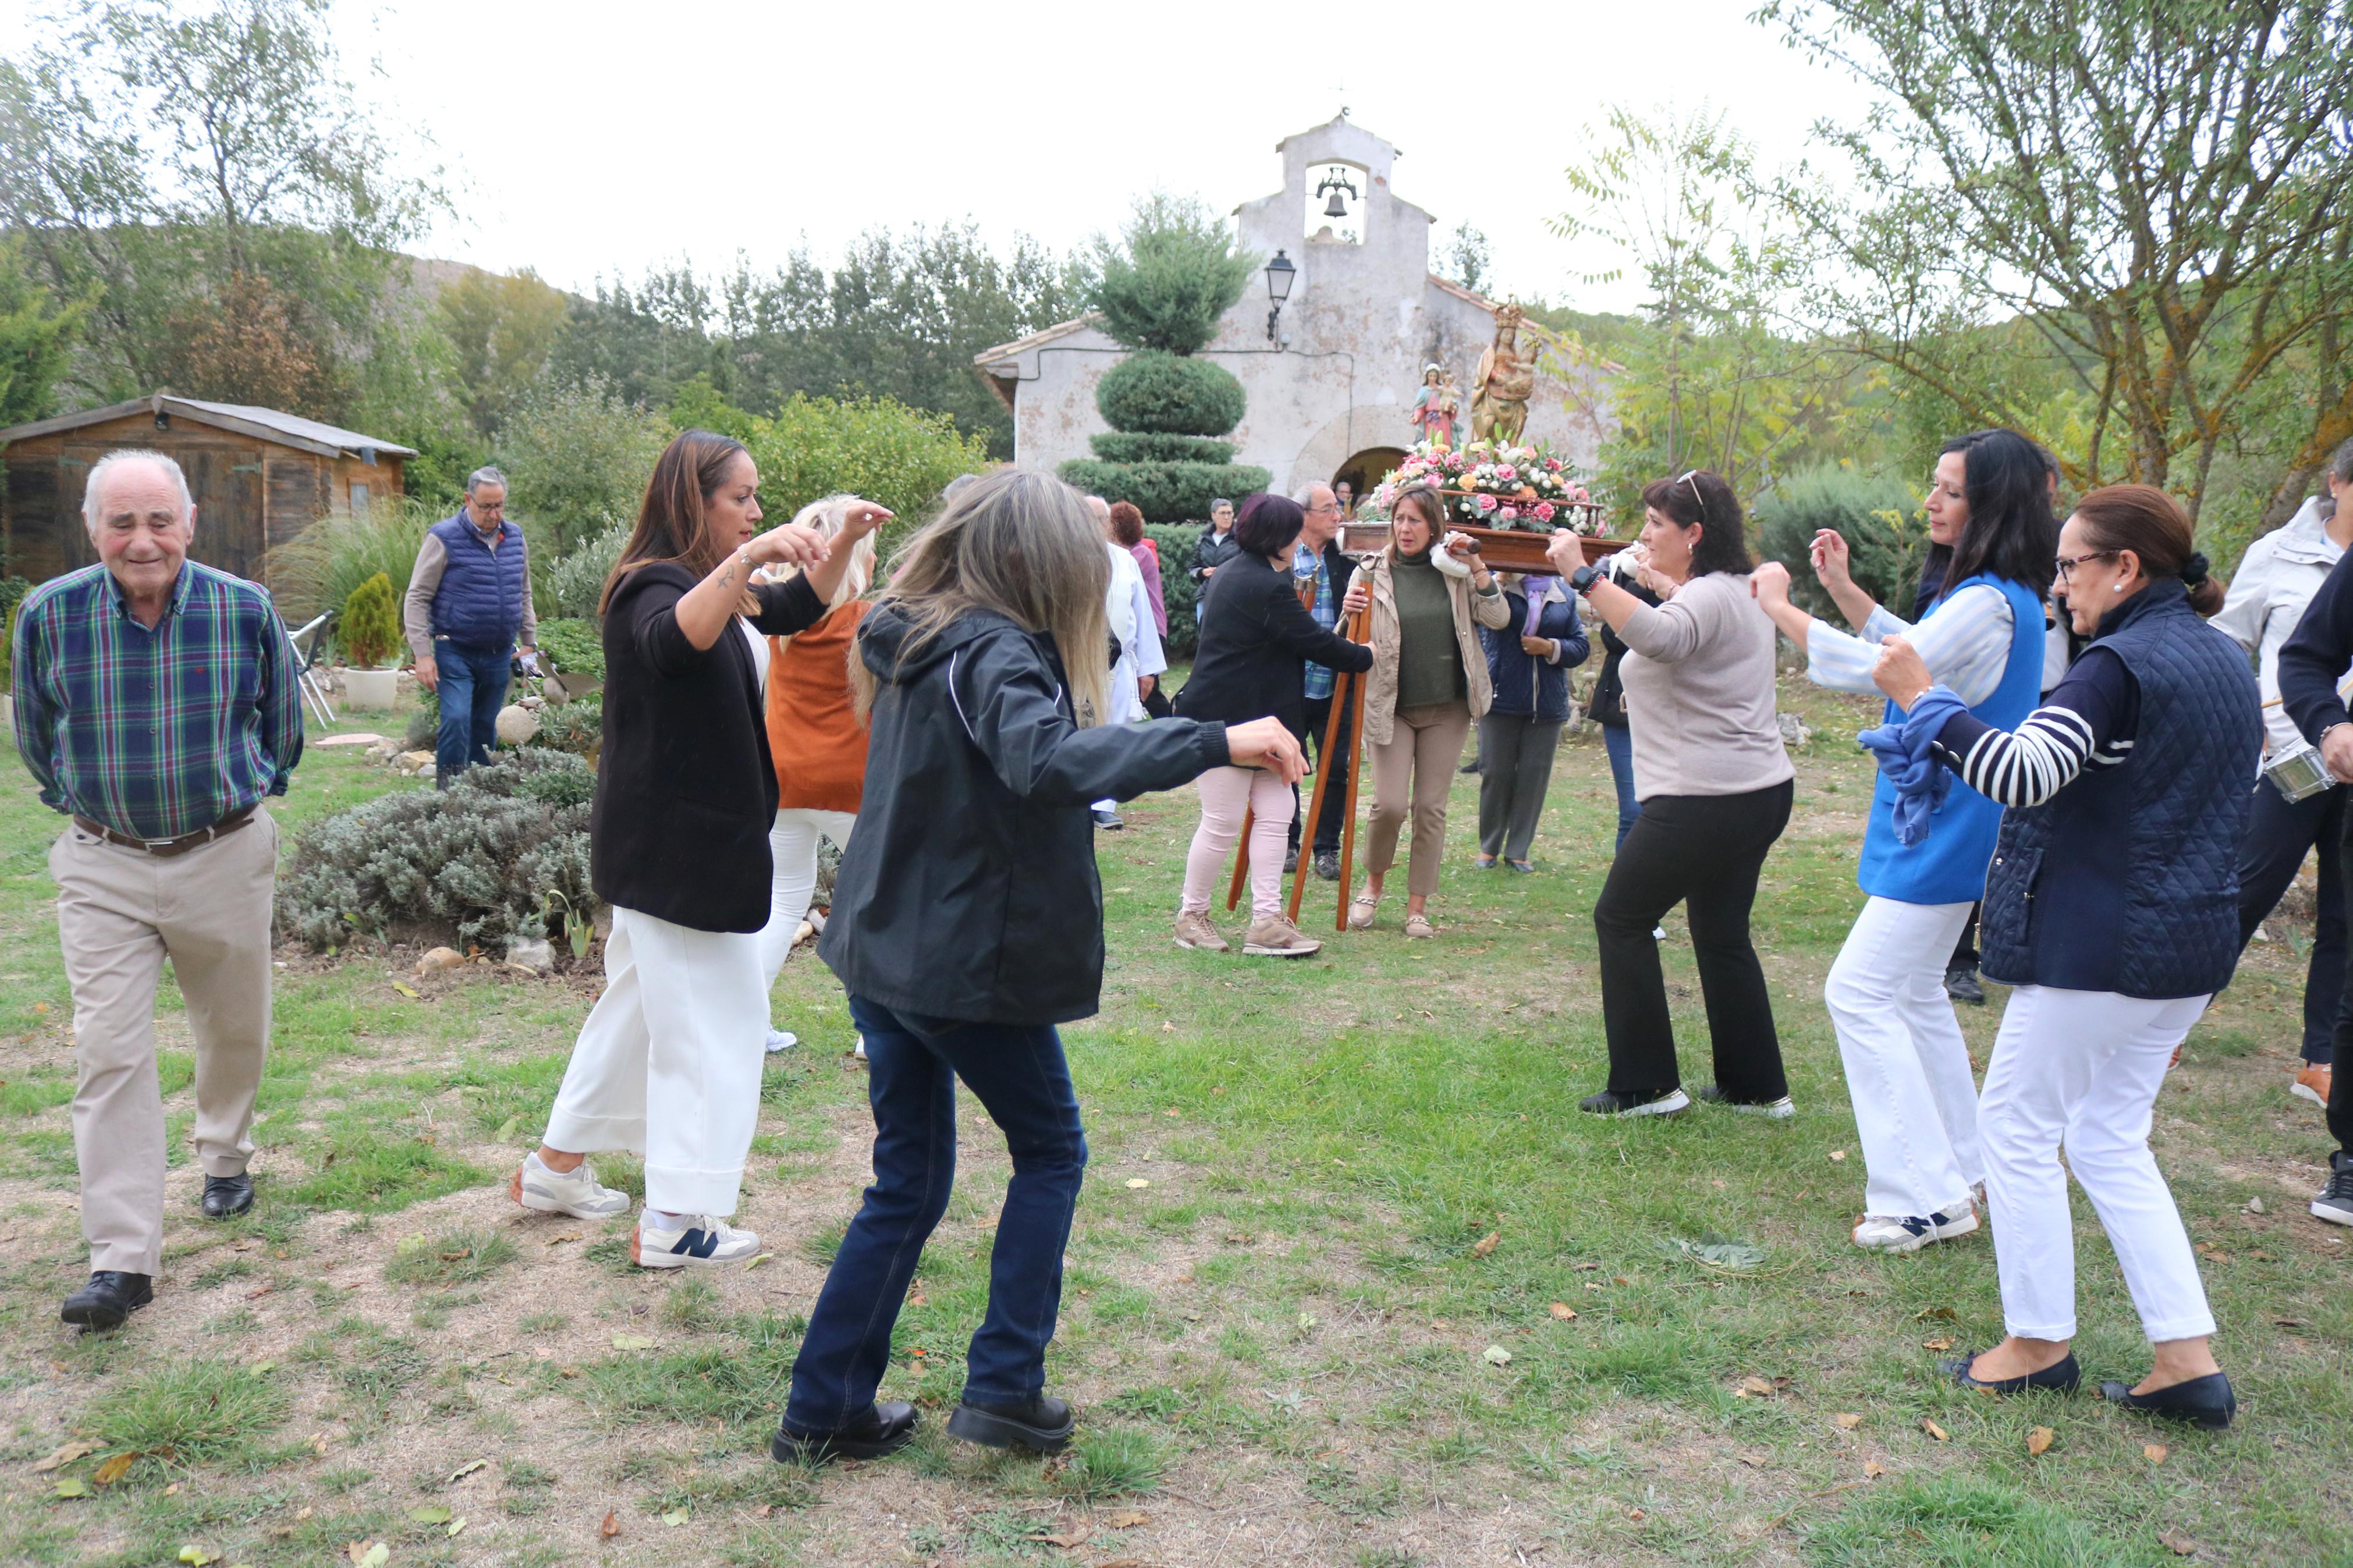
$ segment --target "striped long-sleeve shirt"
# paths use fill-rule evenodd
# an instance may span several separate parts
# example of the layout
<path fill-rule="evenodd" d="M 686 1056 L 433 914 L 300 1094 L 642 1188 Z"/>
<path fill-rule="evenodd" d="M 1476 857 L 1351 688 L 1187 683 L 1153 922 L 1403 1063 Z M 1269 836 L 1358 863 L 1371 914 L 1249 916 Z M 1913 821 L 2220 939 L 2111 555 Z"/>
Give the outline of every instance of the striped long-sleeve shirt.
<path fill-rule="evenodd" d="M 1936 737 L 1936 752 L 1971 788 L 2006 806 L 2027 807 L 2045 802 L 2084 772 L 2116 767 L 2129 759 L 2137 735 L 2139 700 L 2137 685 L 2123 660 L 2107 648 L 2094 647 L 2075 662 L 2044 703 L 2010 732 L 1997 729 L 1965 712 L 1946 721 Z"/>
<path fill-rule="evenodd" d="M 157 841 L 195 832 L 284 790 L 302 748 L 301 698 L 289 639 L 265 588 L 191 561 L 182 566 L 167 612 L 152 630 L 133 617 L 115 581 L 101 564 L 87 567 L 39 585 L 19 609 L 13 644 L 16 742 L 44 803 L 132 837 Z"/>
<path fill-rule="evenodd" d="M 1936 613 L 1915 623 L 1907 622 L 1881 606 L 1875 609 L 1858 637 L 1842 631 L 1816 617 L 1808 633 L 1809 676 L 1815 683 L 1831 689 L 1865 694 L 1877 691 L 1871 674 L 1884 637 L 1901 634 L 1914 644 L 1936 681 L 1972 706 L 1993 696 L 2006 671 L 2012 647 L 2014 615 L 2007 595 L 1991 584 L 1978 582 L 1959 589 Z"/>

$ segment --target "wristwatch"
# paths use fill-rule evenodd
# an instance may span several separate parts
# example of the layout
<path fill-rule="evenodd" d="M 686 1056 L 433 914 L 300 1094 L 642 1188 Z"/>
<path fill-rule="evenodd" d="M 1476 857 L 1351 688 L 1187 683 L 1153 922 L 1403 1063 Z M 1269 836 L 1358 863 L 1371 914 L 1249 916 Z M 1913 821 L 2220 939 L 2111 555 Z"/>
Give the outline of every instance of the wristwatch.
<path fill-rule="evenodd" d="M 1568 578 L 1569 586 L 1580 595 L 1588 595 L 1595 584 L 1603 579 L 1606 574 L 1600 566 L 1590 563 L 1579 566 Z"/>

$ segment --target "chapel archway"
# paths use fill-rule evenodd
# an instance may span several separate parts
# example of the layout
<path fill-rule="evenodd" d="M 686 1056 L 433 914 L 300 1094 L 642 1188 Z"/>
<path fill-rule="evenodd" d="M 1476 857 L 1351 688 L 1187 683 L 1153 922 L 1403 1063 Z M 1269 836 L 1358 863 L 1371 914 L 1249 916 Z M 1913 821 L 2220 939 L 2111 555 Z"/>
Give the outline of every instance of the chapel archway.
<path fill-rule="evenodd" d="M 1373 447 L 1361 449 L 1348 457 L 1334 472 L 1330 482 L 1336 485 L 1345 479 L 1351 487 L 1353 495 L 1360 500 L 1407 459 L 1409 453 L 1405 448 L 1393 447 Z"/>

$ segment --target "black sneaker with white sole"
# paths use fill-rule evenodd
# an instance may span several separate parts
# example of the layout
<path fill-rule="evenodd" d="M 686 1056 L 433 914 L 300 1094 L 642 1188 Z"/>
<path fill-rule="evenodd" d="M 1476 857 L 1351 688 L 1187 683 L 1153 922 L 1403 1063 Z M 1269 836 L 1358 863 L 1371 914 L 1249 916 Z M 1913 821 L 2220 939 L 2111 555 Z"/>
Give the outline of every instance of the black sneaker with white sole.
<path fill-rule="evenodd" d="M 1607 1089 L 1580 1100 L 1580 1109 L 1589 1113 L 1624 1118 L 1678 1115 L 1690 1109 L 1691 1100 L 1680 1087 L 1661 1090 L 1627 1090 Z"/>
<path fill-rule="evenodd" d="M 1776 1119 L 1788 1119 L 1795 1116 L 1792 1099 L 1787 1094 L 1768 1101 L 1756 1100 L 1737 1100 L 1730 1098 L 1716 1085 L 1711 1083 L 1701 1087 L 1694 1097 L 1702 1101 L 1736 1111 Z"/>
<path fill-rule="evenodd" d="M 2333 1224 L 2353 1226 L 2353 1155 L 2340 1150 L 2331 1153 L 2332 1173 L 2328 1183 L 2310 1205 L 2310 1212 L 2316 1217 Z"/>

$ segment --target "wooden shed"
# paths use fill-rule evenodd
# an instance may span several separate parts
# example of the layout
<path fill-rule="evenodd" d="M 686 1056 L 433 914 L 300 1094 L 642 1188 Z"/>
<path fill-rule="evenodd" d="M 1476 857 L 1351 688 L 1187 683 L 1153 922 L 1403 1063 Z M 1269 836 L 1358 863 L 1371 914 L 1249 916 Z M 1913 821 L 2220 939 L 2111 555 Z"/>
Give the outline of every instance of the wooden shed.
<path fill-rule="evenodd" d="M 111 450 L 133 447 L 158 450 L 178 461 L 197 509 L 192 556 L 216 568 L 265 583 L 269 552 L 328 513 L 364 512 L 375 500 L 401 496 L 405 460 L 417 453 L 404 446 L 269 408 L 213 403 L 160 394 L 0 430 L 0 461 L 6 468 L 5 500 L 0 500 L 0 536 L 8 573 L 39 582 L 97 561 L 80 514 L 90 466 Z"/>

